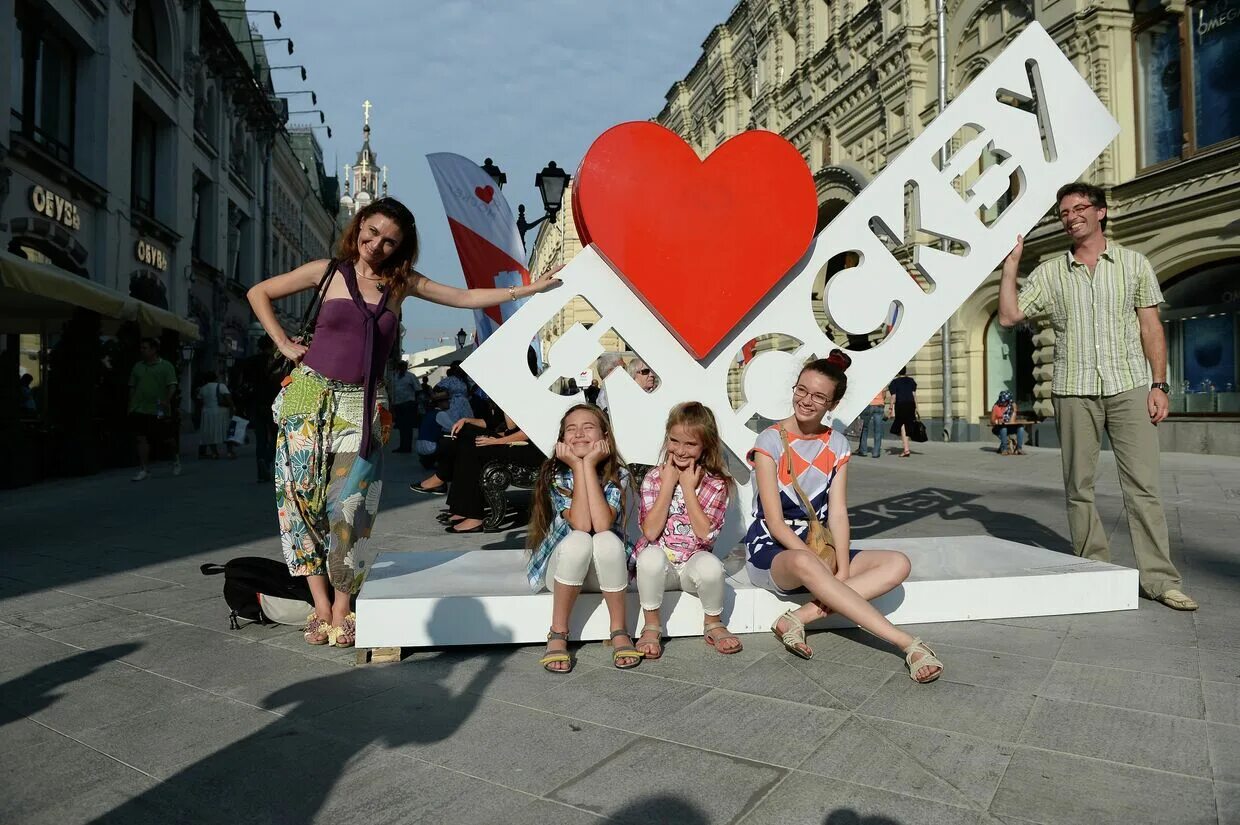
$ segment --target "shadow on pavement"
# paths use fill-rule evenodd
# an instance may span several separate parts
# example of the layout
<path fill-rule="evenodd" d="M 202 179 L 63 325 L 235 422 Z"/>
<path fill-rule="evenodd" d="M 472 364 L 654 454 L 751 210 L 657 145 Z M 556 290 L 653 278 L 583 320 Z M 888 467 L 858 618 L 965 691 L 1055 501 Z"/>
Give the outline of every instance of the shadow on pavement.
<path fill-rule="evenodd" d="M 610 817 L 613 821 L 638 825 L 709 825 L 709 819 L 705 812 L 686 800 L 666 794 L 659 794 L 639 800 Z"/>
<path fill-rule="evenodd" d="M 400 675 L 396 665 L 389 669 L 359 668 L 296 683 L 268 695 L 261 703 L 265 709 L 281 713 L 272 724 L 182 769 L 159 784 L 93 821 L 113 825 L 131 825 L 136 822 L 193 822 L 199 825 L 234 825 L 240 822 L 271 823 L 312 823 L 355 759 L 369 757 L 377 745 L 380 753 L 407 746 L 440 742 L 453 735 L 477 709 L 483 691 L 502 671 L 501 664 L 515 653 L 515 649 L 484 654 L 485 663 L 456 691 L 443 684 L 460 662 L 427 670 L 438 675 L 432 681 L 395 680 L 391 689 L 375 694 L 372 681 Z M 359 702 L 325 709 L 322 697 L 335 697 L 357 695 Z M 347 782 L 335 795 L 348 797 Z M 432 626 L 445 620 L 435 615 Z M 409 762 L 410 775 L 418 769 Z M 476 615 L 486 618 L 480 606 Z"/>
<path fill-rule="evenodd" d="M 141 644 L 130 643 L 110 646 L 97 650 L 78 653 L 66 659 L 44 665 L 31 672 L 0 685 L 0 728 L 20 719 L 40 712 L 55 704 L 59 697 L 58 689 L 91 675 L 104 665 L 123 658 L 141 648 Z"/>
<path fill-rule="evenodd" d="M 822 825 L 903 825 L 900 821 L 882 815 L 868 816 L 861 816 L 851 809 L 838 809 L 827 816 Z"/>
<path fill-rule="evenodd" d="M 975 503 L 962 503 L 947 509 L 939 514 L 942 519 L 949 521 L 967 519 L 976 521 L 993 537 L 1036 546 L 1068 555 L 1073 553 L 1072 544 L 1058 533 L 1033 518 L 1012 512 L 997 511 Z"/>

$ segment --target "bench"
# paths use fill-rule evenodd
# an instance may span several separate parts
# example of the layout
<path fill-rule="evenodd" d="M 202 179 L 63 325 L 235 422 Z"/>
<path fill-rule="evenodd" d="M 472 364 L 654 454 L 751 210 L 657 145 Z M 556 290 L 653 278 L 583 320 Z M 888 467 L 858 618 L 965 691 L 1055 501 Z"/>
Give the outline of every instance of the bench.
<path fill-rule="evenodd" d="M 1128 610 L 1137 608 L 1138 572 L 1130 569 L 987 536 L 860 540 L 856 546 L 900 550 L 910 557 L 913 573 L 903 585 L 873 602 L 896 624 L 909 624 Z M 385 551 L 378 555 L 357 599 L 357 647 L 366 648 L 542 643 L 545 639 L 553 608 L 551 592 L 531 592 L 526 579 L 524 556 L 521 550 L 477 550 L 461 552 Z M 735 633 L 766 632 L 775 618 L 794 603 L 752 586 L 745 571 L 742 551 L 738 548 L 724 560 L 726 576 L 724 619 Z M 661 614 L 666 632 L 671 637 L 697 636 L 702 630 L 702 607 L 695 595 L 668 590 Z M 610 623 L 599 593 L 582 593 L 569 620 L 573 640 L 606 639 Z M 635 584 L 630 586 L 628 605 L 630 626 L 638 626 L 640 613 Z M 841 617 L 832 616 L 822 627 L 848 626 Z"/>
<path fill-rule="evenodd" d="M 540 466 L 532 466 L 496 459 L 485 464 L 481 472 L 480 484 L 489 509 L 483 520 L 484 531 L 497 531 L 508 516 L 507 491 L 511 488 L 532 490 L 536 483 Z M 639 487 L 651 465 L 637 464 L 630 464 L 629 468 L 632 475 L 634 485 Z"/>

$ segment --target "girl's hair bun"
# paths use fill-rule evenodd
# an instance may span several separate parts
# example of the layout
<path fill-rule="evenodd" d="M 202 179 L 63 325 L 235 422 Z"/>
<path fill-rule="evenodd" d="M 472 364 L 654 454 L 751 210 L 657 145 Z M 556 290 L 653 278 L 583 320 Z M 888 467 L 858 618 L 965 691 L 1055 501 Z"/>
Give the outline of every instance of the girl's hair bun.
<path fill-rule="evenodd" d="M 839 349 L 833 349 L 826 359 L 827 362 L 836 366 L 842 370 L 846 370 L 851 366 L 852 360 L 845 352 Z"/>

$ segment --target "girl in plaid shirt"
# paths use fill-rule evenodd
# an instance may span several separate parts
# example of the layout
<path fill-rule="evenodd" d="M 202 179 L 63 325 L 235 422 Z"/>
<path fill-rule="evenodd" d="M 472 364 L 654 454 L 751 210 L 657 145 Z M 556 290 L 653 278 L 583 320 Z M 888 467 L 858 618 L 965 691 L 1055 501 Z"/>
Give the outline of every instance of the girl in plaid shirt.
<path fill-rule="evenodd" d="M 634 647 L 626 629 L 627 560 L 631 550 L 623 538 L 624 494 L 629 475 L 617 452 L 609 422 L 598 408 L 585 403 L 572 406 L 562 419 L 553 456 L 543 463 L 536 483 L 528 538 L 527 576 L 533 590 L 549 589 L 554 593 L 552 619 L 546 653 L 539 663 L 551 673 L 569 673 L 574 664 L 567 650 L 569 616 L 581 590 L 601 592 L 610 616 L 613 665 L 623 670 L 639 665 L 643 654 Z"/>
<path fill-rule="evenodd" d="M 725 655 L 741 651 L 741 643 L 720 620 L 723 609 L 724 567 L 713 551 L 713 545 L 724 523 L 732 480 L 725 467 L 717 424 L 711 411 L 699 402 L 686 402 L 672 409 L 668 418 L 662 462 L 647 473 L 641 486 L 640 509 L 642 536 L 636 546 L 631 566 L 635 569 L 644 624 L 637 647 L 649 660 L 661 657 L 663 629 L 660 623 L 660 610 L 666 587 L 697 594 L 704 610 L 704 641 Z"/>

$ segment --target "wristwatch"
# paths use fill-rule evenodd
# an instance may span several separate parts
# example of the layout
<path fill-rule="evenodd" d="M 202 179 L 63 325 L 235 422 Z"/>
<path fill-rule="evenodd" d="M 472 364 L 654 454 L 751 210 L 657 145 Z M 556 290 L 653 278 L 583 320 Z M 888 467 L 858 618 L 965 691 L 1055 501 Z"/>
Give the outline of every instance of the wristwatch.
<path fill-rule="evenodd" d="M 1170 395 L 1170 385 L 1165 382 L 1155 382 L 1151 384 L 1151 389 L 1157 389 L 1162 391 L 1166 394 Z"/>

